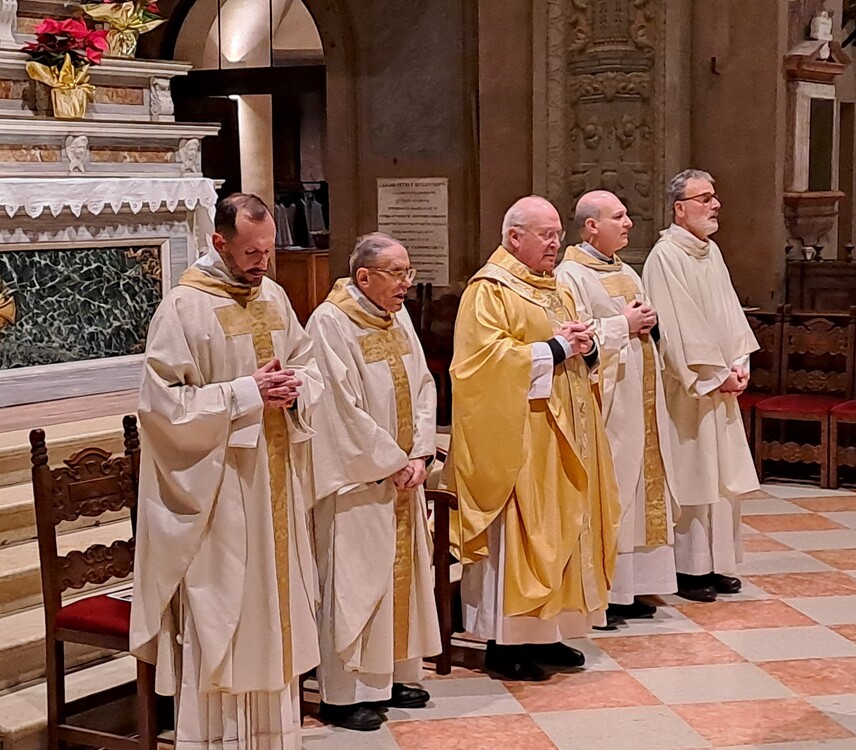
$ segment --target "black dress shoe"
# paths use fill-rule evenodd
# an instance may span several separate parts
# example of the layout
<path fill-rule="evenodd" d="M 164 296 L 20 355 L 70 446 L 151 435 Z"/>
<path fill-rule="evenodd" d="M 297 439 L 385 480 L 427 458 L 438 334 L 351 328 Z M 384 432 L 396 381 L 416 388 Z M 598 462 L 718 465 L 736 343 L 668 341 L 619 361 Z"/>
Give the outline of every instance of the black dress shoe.
<path fill-rule="evenodd" d="M 703 576 L 696 576 L 679 573 L 677 575 L 677 582 L 678 588 L 677 595 L 685 599 L 692 601 L 709 603 L 716 601 L 716 591 L 713 586 L 709 584 L 709 575 Z"/>
<path fill-rule="evenodd" d="M 485 667 L 490 671 L 494 672 L 511 681 L 523 681 L 538 682 L 548 679 L 548 674 L 539 666 L 532 659 L 521 646 L 498 645 L 493 641 L 488 641 L 485 659 Z"/>
<path fill-rule="evenodd" d="M 392 691 L 390 700 L 382 702 L 388 706 L 398 708 L 420 708 L 425 707 L 430 699 L 430 694 L 426 690 L 416 687 L 411 687 L 401 683 L 394 683 L 392 687 Z"/>
<path fill-rule="evenodd" d="M 528 655 L 536 662 L 553 666 L 570 667 L 582 667 L 585 663 L 585 656 L 581 651 L 558 642 L 550 644 L 528 644 L 524 647 Z"/>
<path fill-rule="evenodd" d="M 365 704 L 332 705 L 322 701 L 319 710 L 319 718 L 326 723 L 356 731 L 373 731 L 379 729 L 383 723 L 383 718 L 378 711 Z"/>
<path fill-rule="evenodd" d="M 606 613 L 606 624 L 603 626 L 593 626 L 592 630 L 603 631 L 617 631 L 621 625 L 626 625 L 627 623 L 623 618 L 612 613 L 608 609 Z"/>
<path fill-rule="evenodd" d="M 739 578 L 712 573 L 708 578 L 708 585 L 714 588 L 717 593 L 724 594 L 737 594 L 742 588 L 742 583 Z"/>
<path fill-rule="evenodd" d="M 649 605 L 635 597 L 633 603 L 629 605 L 615 604 L 610 604 L 607 610 L 607 616 L 612 615 L 625 619 L 648 619 L 653 618 L 657 611 L 656 606 Z"/>

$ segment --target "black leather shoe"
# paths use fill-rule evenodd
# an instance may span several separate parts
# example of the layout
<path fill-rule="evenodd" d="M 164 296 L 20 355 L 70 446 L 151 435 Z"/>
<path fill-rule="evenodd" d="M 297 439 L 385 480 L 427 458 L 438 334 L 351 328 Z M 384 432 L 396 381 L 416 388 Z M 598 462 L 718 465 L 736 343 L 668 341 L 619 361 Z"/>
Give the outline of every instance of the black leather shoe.
<path fill-rule="evenodd" d="M 716 601 L 716 590 L 709 584 L 709 575 L 703 576 L 696 576 L 679 573 L 677 575 L 677 582 L 678 588 L 677 595 L 685 599 L 692 601 L 709 603 Z"/>
<path fill-rule="evenodd" d="M 373 731 L 379 729 L 383 723 L 383 718 L 378 711 L 364 704 L 334 705 L 326 703 L 322 701 L 319 710 L 319 717 L 323 722 L 344 728 L 357 731 Z"/>
<path fill-rule="evenodd" d="M 536 662 L 553 666 L 570 667 L 582 667 L 585 663 L 585 657 L 582 652 L 574 648 L 557 642 L 552 644 L 528 644 L 524 647 L 528 655 Z"/>
<path fill-rule="evenodd" d="M 607 616 L 613 615 L 625 619 L 648 619 L 653 618 L 657 611 L 656 606 L 650 605 L 643 602 L 635 597 L 633 603 L 629 605 L 613 604 L 608 605 Z"/>
<path fill-rule="evenodd" d="M 398 708 L 420 708 L 425 707 L 430 699 L 429 691 L 416 687 L 411 687 L 401 683 L 394 683 L 392 687 L 391 700 L 382 702 L 388 706 Z"/>
<path fill-rule="evenodd" d="M 494 672 L 511 681 L 523 681 L 538 682 L 548 679 L 548 674 L 526 654 L 521 646 L 508 646 L 498 645 L 493 641 L 488 641 L 485 659 L 485 667 L 490 671 Z"/>
<path fill-rule="evenodd" d="M 606 615 L 606 622 L 605 626 L 593 626 L 592 630 L 603 631 L 617 631 L 621 625 L 626 625 L 627 623 L 623 618 L 611 613 L 608 608 Z"/>
<path fill-rule="evenodd" d="M 742 588 L 742 583 L 739 578 L 712 573 L 708 578 L 708 585 L 713 587 L 717 593 L 724 594 L 737 594 Z"/>

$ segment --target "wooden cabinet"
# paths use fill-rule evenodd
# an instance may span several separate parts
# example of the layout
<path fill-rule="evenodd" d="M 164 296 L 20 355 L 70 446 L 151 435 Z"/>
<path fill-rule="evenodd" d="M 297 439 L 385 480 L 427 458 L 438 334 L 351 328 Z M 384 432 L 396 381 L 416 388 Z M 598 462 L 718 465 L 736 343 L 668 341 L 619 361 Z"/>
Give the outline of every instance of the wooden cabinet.
<path fill-rule="evenodd" d="M 304 326 L 312 311 L 325 299 L 331 288 L 329 268 L 329 251 L 309 250 L 276 250 L 276 280 L 286 291 L 300 321 Z"/>
<path fill-rule="evenodd" d="M 831 260 L 815 261 L 801 261 L 788 261 L 787 268 L 787 278 L 786 301 L 797 311 L 832 312 L 846 312 L 852 305 L 856 305 L 856 262 Z"/>

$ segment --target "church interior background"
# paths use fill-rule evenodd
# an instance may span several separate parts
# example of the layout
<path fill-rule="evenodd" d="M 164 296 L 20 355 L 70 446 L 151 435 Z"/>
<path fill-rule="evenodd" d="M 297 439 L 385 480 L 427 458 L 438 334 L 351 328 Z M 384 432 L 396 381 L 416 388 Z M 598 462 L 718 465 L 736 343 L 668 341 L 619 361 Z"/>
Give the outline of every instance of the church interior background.
<path fill-rule="evenodd" d="M 448 370 L 457 302 L 468 278 L 498 245 L 503 211 L 520 196 L 536 193 L 551 199 L 569 226 L 576 197 L 599 186 L 620 195 L 635 224 L 624 259 L 639 268 L 668 219 L 663 187 L 671 176 L 689 165 L 712 172 L 723 207 L 717 241 L 764 350 L 754 366 L 760 392 L 776 393 L 803 377 L 818 391 L 853 399 L 856 342 L 856 5 L 848 0 L 420 0 L 159 0 L 155 25 L 112 27 L 114 48 L 88 70 L 91 92 L 84 117 L 64 120 L 53 88 L 27 75 L 25 46 L 44 18 L 78 18 L 80 9 L 61 0 L 0 0 L 0 750 L 39 750 L 46 746 L 44 622 L 27 437 L 32 427 L 45 427 L 52 464 L 87 446 L 122 452 L 122 415 L 133 412 L 147 326 L 163 294 L 208 245 L 216 199 L 238 190 L 256 193 L 273 206 L 278 230 L 274 278 L 285 287 L 303 322 L 342 274 L 357 235 L 382 228 L 405 240 L 419 274 L 409 307 L 439 387 L 439 424 L 449 424 Z M 756 420 L 748 404 L 745 424 L 767 485 L 743 505 L 748 551 L 743 594 L 712 609 L 668 597 L 655 620 L 633 630 L 582 642 L 592 668 L 537 686 L 513 686 L 489 679 L 468 661 L 434 683 L 435 706 L 420 713 L 394 709 L 381 733 L 365 741 L 306 718 L 308 747 L 329 748 L 568 748 L 854 750 L 856 743 L 856 416 L 835 428 L 797 416 L 787 425 Z M 68 691 L 75 696 L 134 678 L 130 657 L 83 645 L 67 651 Z M 73 550 L 109 540 L 130 523 L 126 511 L 95 521 L 83 518 L 64 524 L 60 543 Z M 825 351 L 788 344 L 788 327 L 800 324 Z M 124 709 L 104 714 L 121 724 Z"/>

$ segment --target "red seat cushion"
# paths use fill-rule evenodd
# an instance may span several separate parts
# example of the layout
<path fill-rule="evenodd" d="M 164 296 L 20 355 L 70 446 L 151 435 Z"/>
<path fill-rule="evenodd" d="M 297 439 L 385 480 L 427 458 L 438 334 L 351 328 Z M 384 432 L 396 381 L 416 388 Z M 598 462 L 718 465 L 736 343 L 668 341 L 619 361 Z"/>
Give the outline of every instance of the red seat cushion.
<path fill-rule="evenodd" d="M 849 420 L 856 420 L 856 400 L 852 400 L 840 404 L 833 408 L 831 413 L 836 417 Z"/>
<path fill-rule="evenodd" d="M 834 396 L 799 394 L 786 395 L 770 397 L 761 401 L 756 404 L 756 411 L 762 414 L 789 413 L 811 416 L 826 416 L 834 406 L 841 403 L 842 399 Z"/>
<path fill-rule="evenodd" d="M 752 391 L 746 391 L 738 396 L 738 402 L 742 410 L 749 410 L 759 402 L 765 399 L 771 398 L 771 394 L 762 392 Z"/>
<path fill-rule="evenodd" d="M 104 595 L 98 595 L 78 600 L 61 608 L 57 614 L 56 623 L 57 628 L 65 628 L 103 635 L 128 638 L 129 632 L 131 606 L 129 602 L 120 600 Z"/>

